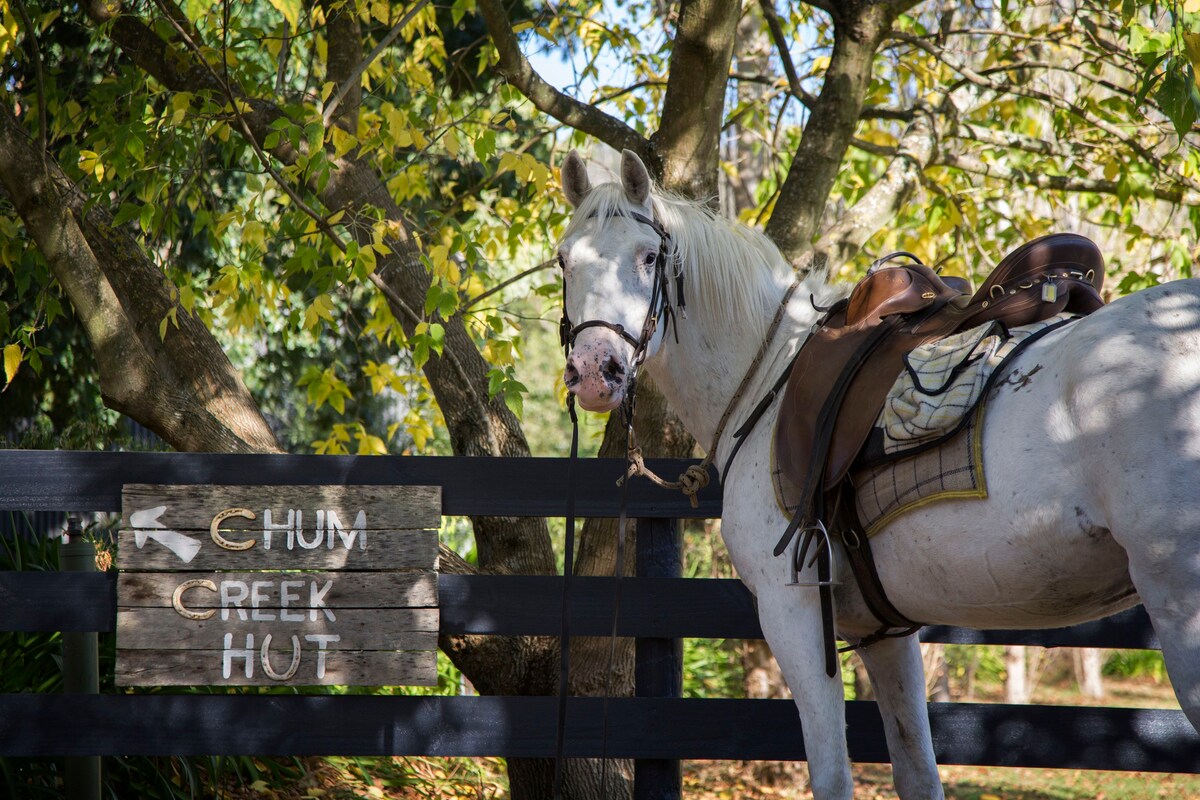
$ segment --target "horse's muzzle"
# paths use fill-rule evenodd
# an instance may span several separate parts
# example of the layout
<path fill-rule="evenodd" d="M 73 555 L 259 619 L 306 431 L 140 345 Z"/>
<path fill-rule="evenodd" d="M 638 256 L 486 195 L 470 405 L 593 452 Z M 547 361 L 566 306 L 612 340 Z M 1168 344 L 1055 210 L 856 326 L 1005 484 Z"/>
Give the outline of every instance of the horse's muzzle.
<path fill-rule="evenodd" d="M 579 342 L 568 356 L 564 372 L 564 382 L 568 390 L 574 395 L 583 409 L 594 412 L 604 412 L 614 410 L 623 401 L 627 385 L 627 361 L 623 353 L 601 337 L 589 338 L 587 342 Z"/>

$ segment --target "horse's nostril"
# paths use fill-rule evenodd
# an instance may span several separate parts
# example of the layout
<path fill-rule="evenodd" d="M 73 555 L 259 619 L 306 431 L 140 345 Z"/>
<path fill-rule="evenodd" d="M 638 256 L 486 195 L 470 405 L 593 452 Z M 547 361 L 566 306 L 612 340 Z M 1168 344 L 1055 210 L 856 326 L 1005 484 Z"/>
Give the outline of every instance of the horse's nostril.
<path fill-rule="evenodd" d="M 580 382 L 581 378 L 580 372 L 573 362 L 568 361 L 564 371 L 564 382 L 567 387 L 572 387 L 576 385 Z"/>
<path fill-rule="evenodd" d="M 610 357 L 605 364 L 603 368 L 603 372 L 606 377 L 612 380 L 619 380 L 623 378 L 625 374 L 625 367 L 614 357 Z"/>

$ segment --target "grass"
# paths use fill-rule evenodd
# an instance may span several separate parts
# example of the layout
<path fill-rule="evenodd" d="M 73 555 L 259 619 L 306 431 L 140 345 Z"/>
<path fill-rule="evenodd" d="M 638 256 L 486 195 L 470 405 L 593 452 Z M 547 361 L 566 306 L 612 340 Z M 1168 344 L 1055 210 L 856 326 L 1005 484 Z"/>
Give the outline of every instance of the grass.
<path fill-rule="evenodd" d="M 939 767 L 948 800 L 1164 800 L 1200 800 L 1200 775 L 1099 771 L 953 766 Z M 803 765 L 756 762 L 685 762 L 683 797 L 687 800 L 812 800 Z M 1179 708 L 1169 683 L 1142 677 L 1131 679 L 1106 679 L 1107 697 L 1089 702 L 1070 685 L 1038 684 L 1032 701 L 1039 704 L 1098 705 L 1140 708 Z M 853 766 L 856 786 L 856 800 L 897 800 L 889 764 L 862 764 Z M 981 686 L 975 702 L 1003 702 L 1001 686 Z"/>
<path fill-rule="evenodd" d="M 1200 800 L 1200 776 L 1168 774 L 950 766 L 939 768 L 948 800 L 1164 800 Z M 687 762 L 684 773 L 684 799 L 689 800 L 813 800 L 806 786 L 802 767 L 789 781 L 786 775 L 770 783 L 753 780 L 748 765 L 737 762 Z M 868 764 L 854 766 L 857 800 L 897 800 L 890 765 Z M 771 765 L 757 765 L 761 769 Z"/>

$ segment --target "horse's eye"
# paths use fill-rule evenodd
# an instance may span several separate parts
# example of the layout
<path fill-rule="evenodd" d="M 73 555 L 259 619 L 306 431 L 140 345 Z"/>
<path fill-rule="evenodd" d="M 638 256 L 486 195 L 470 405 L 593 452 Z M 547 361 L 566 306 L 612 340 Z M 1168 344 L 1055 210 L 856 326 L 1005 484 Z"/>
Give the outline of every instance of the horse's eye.
<path fill-rule="evenodd" d="M 656 265 L 657 257 L 657 253 L 652 251 L 646 254 L 645 259 L 645 265 L 648 267 L 653 267 Z"/>

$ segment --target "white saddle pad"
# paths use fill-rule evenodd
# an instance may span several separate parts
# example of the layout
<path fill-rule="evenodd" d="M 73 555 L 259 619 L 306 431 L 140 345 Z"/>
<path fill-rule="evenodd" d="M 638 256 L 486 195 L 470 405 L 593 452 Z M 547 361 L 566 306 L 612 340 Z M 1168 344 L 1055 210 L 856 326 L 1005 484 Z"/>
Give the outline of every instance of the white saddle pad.
<path fill-rule="evenodd" d="M 1070 319 L 1073 315 L 1064 313 L 1040 322 L 1008 329 L 996 322 L 990 322 L 915 349 L 905 357 L 905 370 L 890 391 L 877 424 L 884 432 L 884 452 L 889 455 L 903 452 L 942 437 L 959 427 L 965 417 L 977 404 L 991 375 L 1026 338 L 1043 329 Z"/>

